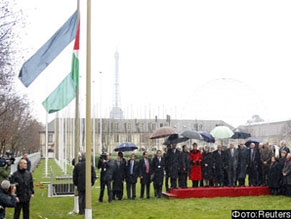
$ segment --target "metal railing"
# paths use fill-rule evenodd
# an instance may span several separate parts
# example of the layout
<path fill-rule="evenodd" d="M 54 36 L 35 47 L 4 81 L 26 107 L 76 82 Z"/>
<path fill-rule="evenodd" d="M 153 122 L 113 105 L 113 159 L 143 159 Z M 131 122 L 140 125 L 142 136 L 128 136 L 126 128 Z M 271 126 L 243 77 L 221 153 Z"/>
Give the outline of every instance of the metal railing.
<path fill-rule="evenodd" d="M 31 162 L 31 170 L 29 171 L 33 172 L 35 168 L 36 168 L 40 161 L 41 157 L 40 152 L 35 152 L 37 153 L 29 154 L 28 157 Z M 17 170 L 17 166 L 21 158 L 22 157 L 16 157 L 15 160 L 14 164 L 11 165 L 11 173 L 15 172 Z"/>

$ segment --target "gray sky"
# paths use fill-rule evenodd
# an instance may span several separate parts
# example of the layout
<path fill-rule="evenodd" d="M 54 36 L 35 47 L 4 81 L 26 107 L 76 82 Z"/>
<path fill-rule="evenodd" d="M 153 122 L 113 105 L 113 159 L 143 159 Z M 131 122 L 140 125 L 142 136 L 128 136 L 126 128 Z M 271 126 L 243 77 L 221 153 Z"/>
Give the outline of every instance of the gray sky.
<path fill-rule="evenodd" d="M 175 119 L 221 119 L 235 126 L 243 124 L 255 114 L 259 114 L 266 121 L 277 121 L 291 118 L 289 111 L 291 104 L 289 100 L 291 47 L 291 1 L 235 1 L 149 0 L 145 1 L 135 0 L 118 0 L 96 1 L 92 0 L 92 74 L 94 115 L 99 115 L 100 104 L 102 108 L 102 117 L 108 117 L 112 104 L 112 92 L 114 80 L 114 54 L 117 49 L 120 56 L 119 62 L 121 103 L 127 117 L 152 118 L 156 115 L 165 118 L 168 113 Z M 76 8 L 75 0 L 27 0 L 19 2 L 19 6 L 27 17 L 28 21 L 22 35 L 24 56 L 27 60 L 68 18 Z M 71 43 L 27 90 L 19 82 L 19 91 L 27 93 L 33 103 L 36 115 L 44 121 L 46 113 L 40 104 L 70 71 L 73 46 Z M 81 87 L 85 88 L 86 20 L 86 1 L 81 1 L 81 48 L 80 52 L 81 70 Z M 84 113 L 85 91 L 81 92 L 81 109 Z M 72 114 L 73 106 L 59 114 Z M 100 91 L 102 98 L 100 102 Z M 19 63 L 19 68 L 23 63 Z"/>

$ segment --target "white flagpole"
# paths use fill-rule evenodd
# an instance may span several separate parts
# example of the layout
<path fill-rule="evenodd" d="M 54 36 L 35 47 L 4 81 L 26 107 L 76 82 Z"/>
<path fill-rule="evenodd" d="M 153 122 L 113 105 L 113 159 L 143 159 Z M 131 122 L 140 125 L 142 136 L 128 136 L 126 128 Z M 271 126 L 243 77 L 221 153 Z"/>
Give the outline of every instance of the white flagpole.
<path fill-rule="evenodd" d="M 45 177 L 48 177 L 48 113 L 46 113 L 46 131 L 45 146 Z"/>
<path fill-rule="evenodd" d="M 99 140 L 99 146 L 100 144 L 99 151 L 100 156 L 102 153 L 102 72 L 100 72 L 100 110 L 99 114 L 100 122 L 100 126 L 99 135 L 100 133 Z"/>

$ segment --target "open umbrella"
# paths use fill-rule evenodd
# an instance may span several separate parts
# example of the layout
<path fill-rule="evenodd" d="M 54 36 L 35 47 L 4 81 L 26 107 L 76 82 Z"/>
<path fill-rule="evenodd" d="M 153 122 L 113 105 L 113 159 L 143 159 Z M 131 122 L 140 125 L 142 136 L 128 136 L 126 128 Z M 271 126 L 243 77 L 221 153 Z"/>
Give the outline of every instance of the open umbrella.
<path fill-rule="evenodd" d="M 229 127 L 225 126 L 216 126 L 210 133 L 213 137 L 221 139 L 229 138 L 233 136 L 234 133 L 233 132 Z"/>
<path fill-rule="evenodd" d="M 173 134 L 178 134 L 176 130 L 173 128 L 165 126 L 166 127 L 162 127 L 157 129 L 151 134 L 150 139 L 162 138 L 165 137 L 169 136 Z"/>
<path fill-rule="evenodd" d="M 210 143 L 215 143 L 215 139 L 210 133 L 202 131 L 198 131 L 198 133 L 202 136 L 203 140 L 204 141 Z"/>
<path fill-rule="evenodd" d="M 257 146 L 260 144 L 260 140 L 258 139 L 249 139 L 249 140 L 245 142 L 245 144 L 248 148 L 252 142 L 253 143 Z"/>
<path fill-rule="evenodd" d="M 204 140 L 203 139 L 203 138 L 197 131 L 191 130 L 185 130 L 187 131 L 183 131 L 181 134 L 181 135 L 190 139 Z"/>
<path fill-rule="evenodd" d="M 189 138 L 182 136 L 179 134 L 174 134 L 172 135 L 171 135 L 166 138 L 164 143 L 162 144 L 167 145 L 169 145 L 173 143 L 180 143 L 188 140 Z"/>
<path fill-rule="evenodd" d="M 231 138 L 234 139 L 245 139 L 251 137 L 251 134 L 249 133 L 245 130 L 239 129 L 241 128 L 237 128 L 233 130 L 234 134 Z"/>
<path fill-rule="evenodd" d="M 134 143 L 130 142 L 126 142 L 122 143 L 116 146 L 114 150 L 114 151 L 118 152 L 116 151 L 121 151 L 123 152 L 128 151 L 132 151 L 136 149 L 138 149 L 136 145 Z"/>

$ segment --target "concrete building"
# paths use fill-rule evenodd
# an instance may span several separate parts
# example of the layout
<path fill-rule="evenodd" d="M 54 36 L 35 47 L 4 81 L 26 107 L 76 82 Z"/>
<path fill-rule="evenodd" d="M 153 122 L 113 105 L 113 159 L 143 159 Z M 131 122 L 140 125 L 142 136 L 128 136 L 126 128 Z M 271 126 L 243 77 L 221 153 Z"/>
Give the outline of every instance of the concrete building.
<path fill-rule="evenodd" d="M 115 147 L 122 142 L 132 142 L 136 144 L 139 149 L 151 151 L 151 150 L 162 149 L 164 141 L 164 138 L 158 139 L 149 139 L 150 135 L 158 128 L 165 126 L 170 126 L 174 128 L 179 132 L 187 130 L 192 130 L 210 132 L 216 125 L 225 125 L 233 129 L 233 127 L 220 120 L 170 120 L 170 116 L 167 116 L 167 119 L 109 119 L 102 119 L 102 141 L 100 141 L 100 119 L 94 119 L 96 129 L 92 131 L 92 149 L 97 155 L 101 151 L 113 152 Z M 61 153 L 66 153 L 68 158 L 73 158 L 74 154 L 73 150 L 74 146 L 74 119 L 70 118 L 64 119 L 56 119 L 50 122 L 48 126 L 49 128 L 49 132 L 48 151 L 53 152 L 55 157 L 59 157 Z M 80 145 L 79 150 L 84 152 L 85 146 L 85 119 L 81 119 L 80 126 Z M 45 156 L 45 127 L 40 133 L 40 138 L 41 152 L 42 156 Z M 64 149 L 59 150 L 61 145 L 64 145 Z M 200 146 L 206 144 L 205 142 L 200 142 Z M 191 143 L 190 139 L 187 144 Z M 193 143 L 196 140 L 192 140 Z"/>

